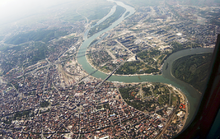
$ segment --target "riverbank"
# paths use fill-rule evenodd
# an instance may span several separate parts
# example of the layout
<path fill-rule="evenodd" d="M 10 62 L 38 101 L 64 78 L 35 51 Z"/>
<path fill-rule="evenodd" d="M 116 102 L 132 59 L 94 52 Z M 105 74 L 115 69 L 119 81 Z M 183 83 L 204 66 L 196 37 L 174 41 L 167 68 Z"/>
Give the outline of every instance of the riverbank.
<path fill-rule="evenodd" d="M 92 64 L 92 62 L 88 57 L 87 55 L 85 56 L 87 61 L 90 65 L 90 66 L 96 70 L 98 70 L 98 71 L 103 73 L 107 75 L 110 75 L 108 74 L 112 73 L 112 71 L 107 73 L 108 72 L 105 72 L 100 69 Z M 145 73 L 143 74 L 126 74 L 128 75 L 120 74 L 113 74 L 111 75 L 118 76 L 126 76 L 124 77 L 129 76 L 142 76 L 149 75 L 154 76 L 154 74 L 152 73 Z M 155 74 L 158 75 L 163 75 L 161 74 Z"/>
<path fill-rule="evenodd" d="M 194 116 L 197 112 L 197 110 L 201 97 L 197 90 L 196 91 L 193 87 L 186 83 L 178 80 L 171 76 L 170 73 L 170 66 L 166 69 L 164 68 L 167 66 L 163 66 L 162 71 L 162 75 L 145 75 L 139 76 L 141 75 L 125 76 L 117 76 L 113 75 L 107 80 L 114 82 L 114 81 L 121 82 L 130 83 L 139 82 L 157 82 L 169 84 L 176 87 L 176 88 L 180 88 L 182 92 L 186 95 L 188 102 L 189 100 L 190 106 L 189 113 L 190 113 L 186 122 L 186 125 L 192 120 Z M 171 65 L 172 61 L 174 61 L 180 57 L 192 54 L 203 53 L 209 51 L 213 51 L 213 49 L 205 48 L 197 48 L 195 49 L 190 50 L 188 49 L 179 51 L 171 55 L 164 61 L 164 65 L 168 64 L 168 65 Z M 95 34 L 83 42 L 80 48 L 79 52 L 84 53 L 86 53 L 86 50 L 90 43 L 102 34 L 110 30 L 119 24 L 125 19 L 124 16 L 122 16 L 108 28 L 101 31 Z M 82 57 L 78 57 L 77 60 L 78 62 L 87 73 L 91 73 L 95 71 L 95 70 L 88 62 L 85 55 Z M 98 71 L 91 75 L 97 78 L 105 79 L 108 75 L 102 72 Z M 135 11 L 133 8 L 126 5 L 126 11 L 130 11 L 130 12 L 129 16 L 133 14 Z"/>
<path fill-rule="evenodd" d="M 170 73 L 173 78 L 178 79 L 173 75 L 172 70 L 172 66 L 171 64 L 171 69 Z M 196 89 L 198 93 L 202 95 L 202 94 L 199 90 L 195 88 Z M 194 87 L 186 82 L 184 83 L 186 83 L 193 88 L 194 88 Z M 180 79 L 180 81 L 181 81 L 181 80 Z"/>
<path fill-rule="evenodd" d="M 186 110 L 185 116 L 183 122 L 183 126 L 180 128 L 178 133 L 182 131 L 183 127 L 184 128 L 188 118 L 189 114 L 190 106 L 190 102 L 189 104 L 188 100 L 186 96 L 182 91 L 175 88 L 175 92 L 176 90 L 181 96 L 182 94 L 182 96 L 184 99 L 185 104 L 186 102 L 185 107 L 185 112 Z"/>
<path fill-rule="evenodd" d="M 154 74 L 152 73 L 145 73 L 143 74 L 130 74 L 126 75 L 118 74 L 112 74 L 115 76 L 143 76 L 147 75 L 154 76 Z M 161 74 L 155 74 L 158 75 L 163 75 Z"/>
<path fill-rule="evenodd" d="M 177 113 L 176 112 L 178 112 L 178 113 L 182 111 L 185 112 L 184 117 L 179 124 L 181 125 L 180 129 L 177 131 L 179 132 L 184 128 L 187 120 L 188 119 L 190 103 L 189 105 L 188 100 L 186 96 L 182 91 L 175 87 L 169 84 L 163 83 L 159 83 L 159 86 L 163 85 L 161 86 L 167 87 L 167 90 L 168 88 L 170 93 L 166 94 L 168 95 L 173 94 L 177 96 L 178 98 L 176 105 L 171 104 L 173 105 L 172 106 L 170 105 L 167 107 L 173 107 L 175 110 L 176 111 L 173 116 L 174 117 L 170 117 L 169 122 L 172 127 L 172 125 L 171 123 L 175 122 L 177 117 Z M 116 86 L 118 91 L 123 100 L 125 99 L 127 99 L 122 97 L 123 96 L 119 90 L 118 87 L 122 85 L 123 86 L 127 87 L 131 85 L 137 87 L 135 88 L 139 88 L 138 92 L 142 91 L 139 89 L 143 88 L 141 86 L 145 84 L 146 85 L 154 85 L 153 83 L 149 82 L 143 82 L 141 83 L 115 83 L 115 87 Z M 171 99 L 173 98 L 169 97 L 169 102 L 173 100 Z M 166 109 L 166 106 L 163 106 L 165 107 L 161 109 Z M 182 108 L 182 105 L 185 105 L 184 108 Z M 125 101 L 124 102 L 128 105 Z M 145 99 L 143 98 L 142 98 L 143 100 Z M 142 111 L 143 112 L 147 110 Z M 155 113 L 157 113 L 156 110 Z M 149 114 L 149 112 L 146 113 Z M 166 126 L 169 127 L 169 125 Z M 181 117 L 183 117 L 182 115 Z"/>
<path fill-rule="evenodd" d="M 85 56 L 87 61 L 93 69 L 98 70 L 98 71 L 103 73 L 104 74 L 108 75 L 112 72 L 106 73 L 104 72 L 98 69 L 99 68 L 93 65 L 91 60 L 89 59 L 87 55 Z"/>

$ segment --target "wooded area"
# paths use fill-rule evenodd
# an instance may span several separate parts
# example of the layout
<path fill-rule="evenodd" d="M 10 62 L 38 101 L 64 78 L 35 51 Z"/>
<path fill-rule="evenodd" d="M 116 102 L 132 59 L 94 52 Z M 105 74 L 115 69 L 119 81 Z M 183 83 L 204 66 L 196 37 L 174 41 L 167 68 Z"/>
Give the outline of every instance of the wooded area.
<path fill-rule="evenodd" d="M 181 58 L 175 61 L 173 64 L 172 72 L 175 77 L 181 80 L 190 84 L 197 89 L 202 92 L 205 89 L 207 81 L 208 78 L 210 73 L 209 72 L 212 55 L 211 53 L 207 53 L 205 54 L 191 55 L 184 57 Z"/>

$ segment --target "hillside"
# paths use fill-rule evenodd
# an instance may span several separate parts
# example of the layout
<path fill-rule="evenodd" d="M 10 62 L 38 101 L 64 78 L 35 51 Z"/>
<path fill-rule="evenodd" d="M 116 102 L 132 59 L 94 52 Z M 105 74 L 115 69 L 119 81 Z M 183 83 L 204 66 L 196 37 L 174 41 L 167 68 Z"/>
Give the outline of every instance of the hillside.
<path fill-rule="evenodd" d="M 201 92 L 205 89 L 206 83 L 208 79 L 209 74 L 209 70 L 211 61 L 212 54 L 211 53 L 207 53 L 205 54 L 201 54 L 191 55 L 184 57 L 181 58 L 175 61 L 173 64 L 172 72 L 175 77 L 181 80 L 190 84 Z"/>

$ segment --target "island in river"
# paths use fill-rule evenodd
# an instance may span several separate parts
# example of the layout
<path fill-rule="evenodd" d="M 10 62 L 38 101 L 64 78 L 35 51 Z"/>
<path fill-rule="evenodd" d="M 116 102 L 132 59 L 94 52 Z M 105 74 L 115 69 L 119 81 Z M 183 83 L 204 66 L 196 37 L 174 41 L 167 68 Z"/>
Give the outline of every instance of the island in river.
<path fill-rule="evenodd" d="M 8 29 L 0 32 L 1 59 L 0 64 L 1 79 L 0 92 L 0 135 L 4 138 L 120 138 L 141 138 L 170 137 L 175 135 L 191 121 L 196 112 L 201 96 L 198 91 L 187 83 L 173 77 L 170 72 L 174 61 L 184 56 L 211 51 L 205 47 L 212 47 L 219 29 L 218 25 L 213 24 L 208 21 L 201 24 L 197 19 L 218 19 L 213 16 L 218 14 L 214 7 L 210 13 L 208 8 L 193 7 L 185 5 L 176 5 L 168 2 L 154 5 L 143 5 L 134 8 L 118 1 L 110 0 L 106 1 L 100 0 L 90 0 L 86 4 L 82 1 L 81 5 L 70 4 L 60 5 L 59 9 L 50 11 L 47 16 L 41 16 L 42 20 L 38 22 L 32 22 L 38 20 L 35 16 L 30 19 L 32 25 L 19 22 L 11 24 Z M 120 64 L 123 72 L 127 61 L 129 66 L 137 61 L 137 67 L 130 66 L 130 69 L 134 68 L 135 72 L 130 70 L 123 76 L 112 75 L 106 82 L 102 81 L 107 77 L 105 73 L 114 71 Z M 114 14 L 117 6 L 124 7 L 119 11 L 120 17 L 115 18 Z M 155 69 L 157 74 L 163 75 L 147 75 L 148 69 Z M 88 58 L 96 67 L 89 64 L 85 56 L 90 54 L 92 58 Z M 90 28 L 94 27 L 95 32 L 88 37 Z"/>
<path fill-rule="evenodd" d="M 153 27 L 157 21 L 152 22 L 146 22 L 141 25 L 131 25 L 133 19 L 139 15 L 136 15 L 123 21 L 123 24 L 118 25 L 123 17 L 123 16 L 112 25 L 108 28 L 92 36 L 81 45 L 80 49 L 80 53 L 83 52 L 87 55 L 88 62 L 85 57 L 80 57 L 77 59 L 79 63 L 82 67 L 87 73 L 93 73 L 92 76 L 99 78 L 105 79 L 107 75 L 105 74 L 111 74 L 117 67 L 122 66 L 116 70 L 116 71 L 116 75 L 113 74 L 108 80 L 110 81 L 123 82 L 160 82 L 170 84 L 180 89 L 186 95 L 187 99 L 187 103 L 189 114 L 186 123 L 187 125 L 192 120 L 196 112 L 198 107 L 198 103 L 201 98 L 201 94 L 194 88 L 188 84 L 180 81 L 172 76 L 171 71 L 172 67 L 172 63 L 177 59 L 183 56 L 196 53 L 203 53 L 209 51 L 210 53 L 213 49 L 204 49 L 205 46 L 198 41 L 191 41 L 186 39 L 181 33 L 175 32 L 171 35 L 163 36 L 161 40 L 160 34 L 165 33 L 164 31 L 155 30 L 151 30 L 148 28 L 146 28 L 147 25 Z M 154 75 L 147 75 L 143 71 L 149 67 L 143 65 L 146 64 L 151 68 L 155 68 L 161 71 L 162 76 Z M 139 63 L 143 62 L 143 64 L 138 67 L 128 65 L 132 70 L 128 71 L 122 70 L 121 75 L 117 74 L 117 71 L 121 70 L 122 68 L 127 70 L 124 63 L 132 63 L 134 62 Z M 106 32 L 108 32 L 108 36 L 104 38 L 93 46 L 90 45 L 96 38 Z M 167 125 L 168 128 L 172 124 L 177 127 L 177 125 L 180 127 L 175 121 L 173 116 Z M 169 135 L 173 133 L 172 131 L 161 132 L 163 136 Z M 177 28 L 172 25 L 168 26 L 166 23 L 166 27 L 173 28 Z M 156 33 L 156 35 L 151 35 L 152 33 Z M 161 30 L 162 30 L 164 26 L 161 26 Z M 113 30 L 112 27 L 116 27 Z M 126 74 L 122 72 L 125 71 Z"/>

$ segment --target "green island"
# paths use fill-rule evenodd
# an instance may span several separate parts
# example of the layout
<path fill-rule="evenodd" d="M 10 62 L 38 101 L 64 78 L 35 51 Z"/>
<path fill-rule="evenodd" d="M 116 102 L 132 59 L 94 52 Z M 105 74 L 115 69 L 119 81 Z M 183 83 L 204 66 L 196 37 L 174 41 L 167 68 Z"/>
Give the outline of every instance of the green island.
<path fill-rule="evenodd" d="M 190 122 L 194 116 L 201 96 L 193 87 L 202 90 L 208 77 L 209 62 L 211 55 L 190 55 L 197 53 L 209 53 L 212 49 L 203 50 L 214 47 L 216 36 L 220 32 L 219 28 L 220 22 L 219 7 L 208 7 L 213 5 L 193 6 L 178 0 L 178 5 L 170 1 L 156 0 L 121 0 L 120 3 L 109 0 L 89 0 L 91 1 L 69 2 L 52 7 L 41 14 L 33 15 L 6 26 L 1 26 L 0 37 L 0 50 L 1 54 L 0 69 L 1 80 L 0 91 L 0 138 L 131 138 L 172 138 L 182 131 Z M 113 9 L 117 11 L 110 16 L 100 21 Z M 152 76 L 161 73 L 163 65 L 166 72 L 159 76 Z M 180 54 L 169 57 L 176 52 Z M 175 67 L 172 77 L 172 67 Z M 179 58 L 184 55 L 192 56 Z M 116 75 L 113 75 L 117 68 Z M 197 50 L 197 46 L 202 48 Z M 170 62 L 170 58 L 175 61 Z M 180 52 L 185 49 L 189 50 Z"/>
<path fill-rule="evenodd" d="M 95 23 L 99 20 L 101 19 L 110 12 L 111 8 L 115 5 L 113 3 L 102 1 L 104 0 L 97 0 L 94 2 L 89 4 L 85 4 L 84 3 L 83 8 L 78 8 L 77 10 L 78 14 L 76 13 L 77 16 L 83 20 L 84 20 L 86 16 L 88 20 L 88 21 L 94 23 Z M 74 14 L 74 12 L 71 12 L 69 17 L 67 17 L 67 20 L 69 20 L 68 18 L 72 19 Z"/>
<path fill-rule="evenodd" d="M 208 80 L 209 71 L 212 55 L 211 53 L 208 53 L 204 54 L 199 54 L 186 56 L 176 60 L 173 64 L 172 71 L 173 75 L 177 78 L 187 83 L 188 83 L 197 89 L 201 92 L 205 89 L 207 80 Z"/>
<path fill-rule="evenodd" d="M 96 33 L 101 31 L 102 30 L 106 29 L 108 27 L 120 17 L 121 17 L 124 12 L 125 12 L 125 8 L 121 7 L 122 6 L 118 6 L 117 5 L 116 10 L 113 15 L 109 17 L 103 22 L 99 24 L 99 25 L 92 28 L 90 30 L 88 34 L 88 38 L 89 37 Z"/>
<path fill-rule="evenodd" d="M 91 21 L 95 20 L 96 21 L 102 18 L 106 15 L 109 14 L 107 13 L 111 10 L 111 6 L 113 5 L 108 4 L 110 5 L 104 5 L 103 7 L 103 5 L 95 7 L 94 9 L 88 11 L 90 15 L 88 17 L 89 20 Z"/>

